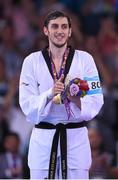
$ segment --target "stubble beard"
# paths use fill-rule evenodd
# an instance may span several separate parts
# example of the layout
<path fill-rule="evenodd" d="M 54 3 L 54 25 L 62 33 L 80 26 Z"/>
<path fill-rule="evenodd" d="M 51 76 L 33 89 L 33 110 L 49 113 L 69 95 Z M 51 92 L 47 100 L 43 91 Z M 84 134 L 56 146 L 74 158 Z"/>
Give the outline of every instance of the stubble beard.
<path fill-rule="evenodd" d="M 53 43 L 55 47 L 60 48 L 61 48 L 66 45 L 64 44 L 67 44 L 67 40 L 65 43 L 61 44 L 59 44 Z"/>
<path fill-rule="evenodd" d="M 66 45 L 68 40 L 67 40 L 62 44 L 58 44 L 54 42 L 52 42 L 55 47 L 60 48 L 61 48 L 65 46 L 65 43 Z"/>

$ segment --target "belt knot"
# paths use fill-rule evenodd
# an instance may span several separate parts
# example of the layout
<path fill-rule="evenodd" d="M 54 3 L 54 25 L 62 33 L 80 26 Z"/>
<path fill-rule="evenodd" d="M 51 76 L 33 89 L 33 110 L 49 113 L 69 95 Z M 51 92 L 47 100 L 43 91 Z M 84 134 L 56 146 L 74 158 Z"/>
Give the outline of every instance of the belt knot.
<path fill-rule="evenodd" d="M 56 129 L 60 131 L 63 129 L 65 129 L 65 125 L 61 123 L 59 123 L 56 125 Z"/>

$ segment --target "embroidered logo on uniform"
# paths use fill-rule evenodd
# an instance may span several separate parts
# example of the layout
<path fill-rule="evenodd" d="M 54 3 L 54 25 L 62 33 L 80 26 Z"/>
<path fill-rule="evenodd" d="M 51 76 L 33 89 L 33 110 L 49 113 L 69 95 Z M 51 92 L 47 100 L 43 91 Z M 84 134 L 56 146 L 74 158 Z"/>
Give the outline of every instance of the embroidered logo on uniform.
<path fill-rule="evenodd" d="M 20 84 L 23 85 L 28 86 L 30 84 L 23 82 Z"/>
<path fill-rule="evenodd" d="M 37 86 L 39 87 L 40 85 L 41 84 L 37 82 Z"/>

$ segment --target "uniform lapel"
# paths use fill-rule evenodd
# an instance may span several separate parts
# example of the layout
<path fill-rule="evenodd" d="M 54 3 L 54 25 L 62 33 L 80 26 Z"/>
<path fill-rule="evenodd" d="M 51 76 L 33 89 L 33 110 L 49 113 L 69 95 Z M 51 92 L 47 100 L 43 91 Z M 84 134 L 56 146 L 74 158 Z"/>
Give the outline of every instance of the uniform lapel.
<path fill-rule="evenodd" d="M 73 58 L 75 50 L 70 46 L 69 47 L 70 49 L 68 57 L 66 62 L 64 74 L 64 79 L 65 79 L 68 73 L 71 66 L 71 65 Z M 53 74 L 51 64 L 51 62 L 47 48 L 46 46 L 46 48 L 42 50 L 42 54 L 45 60 L 48 67 L 50 73 L 53 79 Z"/>

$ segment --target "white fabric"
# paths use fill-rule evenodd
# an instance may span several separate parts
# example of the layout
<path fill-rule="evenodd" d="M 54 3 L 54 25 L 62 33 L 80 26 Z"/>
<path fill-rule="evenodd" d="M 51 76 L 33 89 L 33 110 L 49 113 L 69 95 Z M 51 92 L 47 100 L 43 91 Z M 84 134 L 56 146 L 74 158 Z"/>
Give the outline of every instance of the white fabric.
<path fill-rule="evenodd" d="M 70 179 L 74 179 L 72 180 L 77 179 L 89 179 L 89 174 L 88 170 L 78 169 L 68 169 L 68 176 L 69 176 L 68 180 Z M 34 170 L 31 169 L 30 174 L 31 178 L 29 179 L 38 179 L 43 180 L 45 178 L 46 179 L 48 175 L 48 171 L 46 170 L 39 170 L 41 169 L 36 170 L 32 169 Z M 61 173 L 59 173 L 59 177 L 56 171 L 55 179 L 63 179 L 61 177 Z"/>
<path fill-rule="evenodd" d="M 47 99 L 51 96 L 53 84 L 53 80 L 46 63 L 44 59 L 41 51 L 33 53 L 27 57 L 26 58 L 23 64 L 22 70 L 20 78 L 20 105 L 23 111 L 27 118 L 27 120 L 35 124 L 37 124 L 41 121 L 48 121 L 48 122 L 56 124 L 60 122 L 67 123 L 67 113 L 64 105 L 56 105 L 51 102 L 47 103 Z M 75 116 L 71 116 L 70 121 L 75 122 L 79 122 L 85 120 L 87 121 L 95 117 L 98 113 L 103 103 L 103 97 L 102 92 L 98 93 L 99 92 L 88 95 L 81 99 L 81 101 L 82 107 L 80 112 L 80 110 L 75 104 L 71 103 L 70 102 L 70 106 Z M 78 77 L 82 79 L 98 77 L 97 80 L 99 83 L 99 79 L 97 70 L 95 66 L 95 64 L 91 55 L 85 52 L 76 50 L 73 59 L 69 72 L 69 76 L 72 78 Z M 97 89 L 97 88 L 94 90 L 100 90 L 101 88 Z M 89 87 L 90 87 L 91 90 L 91 84 Z"/>
<path fill-rule="evenodd" d="M 88 169 L 84 169 L 70 168 L 67 166 L 67 179 L 89 179 L 89 171 Z M 43 170 L 39 169 L 30 169 L 30 178 L 33 179 L 46 179 L 48 176 L 48 170 L 44 169 Z M 58 156 L 57 161 L 55 176 L 55 179 L 62 179 L 61 166 L 61 158 L 59 157 Z"/>
<path fill-rule="evenodd" d="M 20 78 L 20 105 L 23 111 L 27 118 L 27 120 L 35 124 L 37 124 L 42 121 L 46 121 L 55 124 L 59 123 L 80 122 L 84 120 L 86 121 L 90 120 L 96 116 L 99 112 L 103 104 L 103 97 L 101 87 L 97 86 L 100 83 L 98 73 L 93 59 L 91 55 L 85 52 L 76 50 L 73 59 L 69 72 L 69 77 L 74 78 L 78 77 L 88 81 L 90 90 L 87 95 L 83 98 L 81 98 L 81 111 L 72 101 L 70 104 L 71 109 L 75 116 L 71 116 L 69 120 L 67 118 L 67 113 L 64 105 L 53 104 L 51 100 L 48 103 L 48 99 L 52 94 L 53 80 L 43 56 L 41 51 L 32 54 L 27 57 L 24 62 L 23 65 Z M 67 150 L 68 168 L 77 170 L 80 169 L 83 171 L 88 171 L 90 167 L 91 163 L 91 155 L 90 146 L 88 138 L 88 132 L 85 126 L 84 128 L 71 129 L 67 129 Z M 52 142 L 53 136 L 56 130 L 39 129 L 33 128 L 33 129 L 30 141 L 29 151 L 28 162 L 30 169 L 37 170 L 48 170 L 49 166 L 49 161 Z M 60 156 L 60 148 L 58 148 L 58 159 Z M 96 84 L 94 87 L 92 83 Z"/>
<path fill-rule="evenodd" d="M 88 131 L 85 126 L 84 128 L 71 129 L 67 129 L 67 146 L 68 154 L 67 152 L 68 163 L 68 167 L 72 169 L 89 169 L 91 164 L 91 155 L 89 142 L 88 137 Z M 45 170 L 49 168 L 49 163 L 51 148 L 53 136 L 55 132 L 55 130 L 40 129 L 34 128 L 32 133 L 29 147 L 29 151 L 28 164 L 31 169 L 45 169 Z M 58 152 L 57 156 L 60 157 L 60 144 L 58 147 Z"/>

